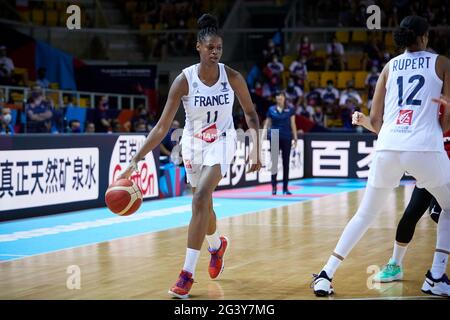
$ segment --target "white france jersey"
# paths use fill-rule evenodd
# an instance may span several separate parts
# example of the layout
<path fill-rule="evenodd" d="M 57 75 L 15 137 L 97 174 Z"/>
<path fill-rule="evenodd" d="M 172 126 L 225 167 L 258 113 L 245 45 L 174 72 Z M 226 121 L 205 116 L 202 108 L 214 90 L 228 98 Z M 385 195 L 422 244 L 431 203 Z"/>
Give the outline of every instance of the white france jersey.
<path fill-rule="evenodd" d="M 187 80 L 189 87 L 189 91 L 188 95 L 182 97 L 182 100 L 186 115 L 185 127 L 183 131 L 183 139 L 195 137 L 200 139 L 209 144 L 215 141 L 224 133 L 234 132 L 233 116 L 232 116 L 234 100 L 234 92 L 229 82 L 224 64 L 219 63 L 219 79 L 214 85 L 210 86 L 205 85 L 198 77 L 199 67 L 198 63 L 182 70 Z"/>
<path fill-rule="evenodd" d="M 388 78 L 386 84 L 386 91 L 383 124 L 379 134 L 376 149 L 381 150 L 416 151 L 443 151 L 442 137 L 443 133 L 438 119 L 439 111 L 439 104 L 432 102 L 432 98 L 440 97 L 443 84 L 436 73 L 436 62 L 438 55 L 426 51 L 412 52 L 406 52 L 390 60 Z"/>

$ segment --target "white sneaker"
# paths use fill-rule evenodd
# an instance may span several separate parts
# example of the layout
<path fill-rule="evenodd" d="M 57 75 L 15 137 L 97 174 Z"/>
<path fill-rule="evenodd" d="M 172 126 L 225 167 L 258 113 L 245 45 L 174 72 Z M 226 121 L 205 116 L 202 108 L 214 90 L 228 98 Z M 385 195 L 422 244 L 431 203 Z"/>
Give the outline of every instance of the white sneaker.
<path fill-rule="evenodd" d="M 323 269 L 319 275 L 313 275 L 314 279 L 312 284 L 311 285 L 313 288 L 314 294 L 319 297 L 323 297 L 328 296 L 334 294 L 334 290 L 331 283 L 332 279 L 331 280 Z"/>
<path fill-rule="evenodd" d="M 428 270 L 425 281 L 424 282 L 421 290 L 425 293 L 432 295 L 448 297 L 450 297 L 450 282 L 446 274 L 445 274 L 439 279 L 434 279 L 432 276 L 431 272 Z"/>

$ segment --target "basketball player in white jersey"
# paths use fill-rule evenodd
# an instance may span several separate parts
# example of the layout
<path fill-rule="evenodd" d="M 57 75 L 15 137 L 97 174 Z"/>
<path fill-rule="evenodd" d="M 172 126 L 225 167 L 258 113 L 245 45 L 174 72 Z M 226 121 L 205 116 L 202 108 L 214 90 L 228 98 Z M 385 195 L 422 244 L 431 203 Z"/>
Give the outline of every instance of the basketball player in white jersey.
<path fill-rule="evenodd" d="M 181 102 L 183 103 L 186 114 L 186 120 L 181 141 L 182 155 L 186 170 L 188 182 L 193 186 L 192 216 L 189 226 L 185 263 L 177 281 L 169 291 L 172 296 L 179 298 L 187 298 L 195 277 L 195 271 L 201 247 L 206 235 L 211 255 L 209 274 L 212 279 L 216 279 L 222 272 L 224 265 L 223 258 L 228 245 L 228 238 L 219 235 L 216 225 L 216 217 L 213 209 L 212 194 L 218 184 L 227 171 L 229 165 L 233 159 L 236 147 L 236 132 L 234 128 L 232 113 L 235 93 L 243 109 L 248 126 L 255 133 L 259 132 L 259 120 L 253 104 L 245 81 L 240 73 L 220 63 L 223 48 L 222 39 L 218 32 L 218 21 L 213 15 L 205 14 L 198 19 L 199 29 L 196 48 L 200 56 L 200 62 L 185 69 L 174 81 L 170 89 L 167 101 L 160 119 L 148 136 L 144 144 L 132 160 L 129 166 L 120 178 L 128 178 L 137 167 L 136 163 L 142 159 L 149 152 L 158 146 L 167 133 Z M 260 171 L 261 165 L 258 151 L 259 145 L 259 136 L 254 134 L 256 144 L 252 151 L 249 172 Z"/>
<path fill-rule="evenodd" d="M 426 188 L 436 199 L 443 210 L 438 223 L 437 242 L 432 268 L 427 273 L 422 288 L 423 292 L 436 295 L 450 296 L 450 283 L 445 273 L 450 249 L 450 165 L 442 141 L 443 130 L 448 130 L 450 126 L 450 108 L 445 108 L 441 120 L 438 120 L 439 105 L 431 100 L 443 93 L 450 97 L 450 63 L 447 58 L 425 51 L 428 41 L 428 22 L 419 16 L 408 16 L 402 20 L 400 26 L 394 33 L 394 39 L 397 45 L 406 48 L 404 53 L 390 60 L 383 70 L 377 83 L 370 115 L 370 122 L 378 136 L 375 154 L 372 163 L 364 196 L 356 213 L 345 228 L 333 253 L 319 275 L 315 275 L 313 283 L 314 293 L 318 296 L 326 296 L 335 293 L 331 283 L 337 268 L 367 230 L 376 216 L 384 209 L 383 205 L 393 188 L 397 187 L 405 171 L 415 177 L 419 188 Z"/>

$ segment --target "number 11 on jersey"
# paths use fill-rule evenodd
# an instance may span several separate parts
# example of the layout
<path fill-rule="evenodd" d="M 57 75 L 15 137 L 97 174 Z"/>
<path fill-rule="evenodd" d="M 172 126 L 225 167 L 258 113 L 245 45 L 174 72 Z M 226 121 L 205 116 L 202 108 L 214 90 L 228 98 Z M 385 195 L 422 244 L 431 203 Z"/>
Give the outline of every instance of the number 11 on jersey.
<path fill-rule="evenodd" d="M 207 114 L 207 123 L 210 123 L 211 121 L 211 111 L 208 111 Z M 218 115 L 218 111 L 216 111 L 218 110 L 214 111 L 214 120 L 211 122 L 216 122 L 217 120 Z"/>

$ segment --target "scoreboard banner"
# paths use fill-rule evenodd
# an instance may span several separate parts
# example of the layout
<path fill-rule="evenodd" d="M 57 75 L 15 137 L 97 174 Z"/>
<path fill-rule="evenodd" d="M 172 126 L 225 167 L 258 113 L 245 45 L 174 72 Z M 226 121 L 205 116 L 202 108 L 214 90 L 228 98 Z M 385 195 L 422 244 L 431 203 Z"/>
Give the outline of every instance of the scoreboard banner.
<path fill-rule="evenodd" d="M 90 208 L 105 206 L 104 197 L 105 192 L 114 177 L 128 165 L 129 161 L 145 139 L 144 135 L 85 134 L 81 135 L 66 134 L 62 135 L 36 135 L 27 135 L 0 136 L 0 221 L 59 213 Z M 158 198 L 159 194 L 158 181 L 159 169 L 159 148 L 147 155 L 144 161 L 140 162 L 140 174 L 132 177 L 144 191 L 144 197 L 148 199 Z"/>

